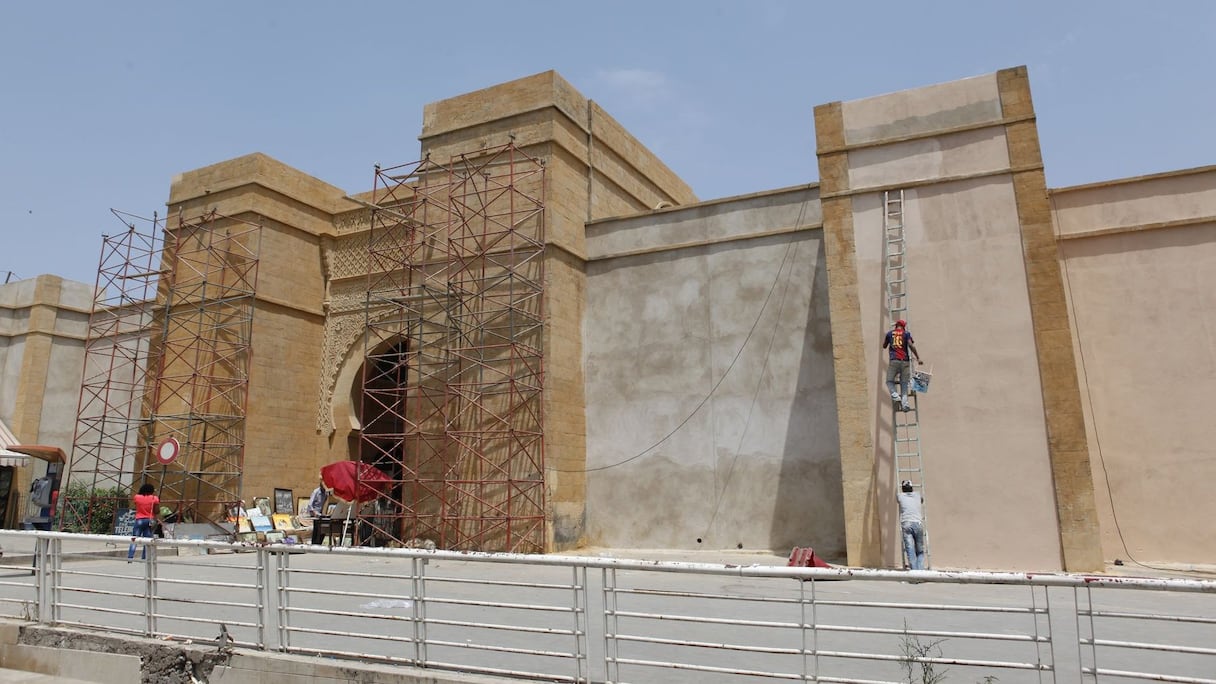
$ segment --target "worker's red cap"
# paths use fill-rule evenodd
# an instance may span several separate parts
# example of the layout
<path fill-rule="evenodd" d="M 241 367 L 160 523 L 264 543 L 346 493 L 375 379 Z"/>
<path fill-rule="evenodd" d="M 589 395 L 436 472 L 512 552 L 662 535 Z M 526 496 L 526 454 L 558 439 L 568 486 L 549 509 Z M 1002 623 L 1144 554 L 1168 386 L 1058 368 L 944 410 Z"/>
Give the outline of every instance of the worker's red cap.
<path fill-rule="evenodd" d="M 906 321 L 902 319 L 895 321 L 895 325 L 896 327 L 905 328 L 906 326 Z"/>

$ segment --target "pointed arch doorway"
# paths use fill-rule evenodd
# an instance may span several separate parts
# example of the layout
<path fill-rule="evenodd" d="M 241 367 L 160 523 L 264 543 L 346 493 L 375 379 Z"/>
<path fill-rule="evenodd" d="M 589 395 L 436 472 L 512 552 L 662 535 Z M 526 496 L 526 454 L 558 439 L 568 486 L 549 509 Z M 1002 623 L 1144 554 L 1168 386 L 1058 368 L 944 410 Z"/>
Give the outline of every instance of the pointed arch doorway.
<path fill-rule="evenodd" d="M 350 433 L 347 446 L 350 459 L 371 465 L 389 477 L 392 483 L 383 496 L 358 508 L 351 517 L 359 519 L 352 532 L 355 544 L 394 545 L 407 536 L 404 521 L 408 493 L 405 485 L 407 480 L 406 443 L 409 430 L 406 414 L 409 406 L 410 362 L 409 342 L 406 338 L 398 337 L 383 342 L 366 354 L 363 363 L 354 377 L 350 391 L 350 403 L 358 428 Z"/>

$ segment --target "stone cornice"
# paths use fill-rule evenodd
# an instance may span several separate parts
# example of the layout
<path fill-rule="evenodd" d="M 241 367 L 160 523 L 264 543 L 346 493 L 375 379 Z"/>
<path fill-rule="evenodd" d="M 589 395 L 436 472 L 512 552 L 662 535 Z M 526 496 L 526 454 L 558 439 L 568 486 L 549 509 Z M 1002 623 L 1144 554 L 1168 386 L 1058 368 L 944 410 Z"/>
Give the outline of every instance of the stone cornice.
<path fill-rule="evenodd" d="M 1068 240 L 1081 239 L 1111 235 L 1157 230 L 1216 223 L 1216 214 L 1211 216 L 1195 217 L 1167 221 L 1146 223 L 1122 226 L 1111 226 L 1068 233 L 1057 232 L 1057 238 L 1061 240 Z"/>
<path fill-rule="evenodd" d="M 1216 172 L 1216 165 L 1204 166 L 1158 173 L 1096 182 L 1085 184 L 1048 189 L 1049 195 L 1063 194 L 1072 192 L 1103 188 L 1163 179 L 1168 179 Z"/>
<path fill-rule="evenodd" d="M 818 223 L 784 227 L 768 230 L 701 240 L 690 241 L 634 250 L 599 255 L 585 259 L 591 263 L 596 263 L 616 259 L 702 247 L 759 239 L 776 236 L 822 229 L 822 222 Z"/>
<path fill-rule="evenodd" d="M 821 200 L 859 195 L 869 193 L 882 192 L 887 190 L 908 189 L 968 180 L 1034 171 L 1042 171 L 1044 166 L 1040 163 L 1011 166 L 994 170 L 916 180 L 904 181 L 888 184 L 849 189 L 833 193 L 821 193 Z"/>
<path fill-rule="evenodd" d="M 919 140 L 940 138 L 960 133 L 991 128 L 999 128 L 1010 124 L 1022 122 L 1032 122 L 1036 120 L 1035 114 L 1014 116 L 959 125 L 957 126 L 893 137 L 855 143 L 826 146 L 817 148 L 818 154 L 826 154 L 878 147 Z"/>

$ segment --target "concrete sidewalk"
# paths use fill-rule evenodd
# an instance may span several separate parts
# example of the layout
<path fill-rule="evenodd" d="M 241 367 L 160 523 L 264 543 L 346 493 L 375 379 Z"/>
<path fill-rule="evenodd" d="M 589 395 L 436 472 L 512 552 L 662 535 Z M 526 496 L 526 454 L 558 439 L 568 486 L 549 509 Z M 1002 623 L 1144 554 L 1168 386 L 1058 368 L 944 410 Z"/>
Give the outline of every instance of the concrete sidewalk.
<path fill-rule="evenodd" d="M 58 676 L 5 668 L 0 668 L 0 684 L 98 684 L 89 681 Z"/>
<path fill-rule="evenodd" d="M 682 550 L 660 549 L 627 549 L 596 547 L 588 547 L 571 551 L 548 554 L 555 556 L 637 560 L 644 561 L 699 563 L 743 566 L 786 566 L 789 557 L 777 554 L 769 550 Z"/>
<path fill-rule="evenodd" d="M 590 557 L 652 561 L 700 563 L 746 566 L 753 565 L 785 567 L 789 558 L 770 550 L 683 550 L 661 549 L 628 549 L 597 547 L 588 547 L 571 551 L 556 553 L 551 555 L 574 557 Z M 1104 572 L 1093 574 L 1117 577 L 1169 579 L 1216 580 L 1216 565 L 1147 562 L 1143 564 L 1135 562 L 1107 563 Z M 1018 572 L 1003 568 L 970 568 L 936 567 L 933 570 L 957 571 Z M 836 567 L 848 567 L 841 564 L 833 563 Z"/>

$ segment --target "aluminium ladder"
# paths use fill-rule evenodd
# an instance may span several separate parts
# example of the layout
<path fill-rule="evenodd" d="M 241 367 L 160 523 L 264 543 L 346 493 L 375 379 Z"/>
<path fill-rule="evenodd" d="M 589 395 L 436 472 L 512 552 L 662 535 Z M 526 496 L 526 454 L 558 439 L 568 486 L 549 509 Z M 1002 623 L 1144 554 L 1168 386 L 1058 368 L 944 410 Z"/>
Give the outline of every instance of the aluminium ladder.
<path fill-rule="evenodd" d="M 886 305 L 890 325 L 906 316 L 908 302 L 906 250 L 903 216 L 904 190 L 890 190 L 883 192 L 884 274 Z M 925 485 L 920 442 L 918 400 L 909 380 L 909 412 L 893 410 L 892 429 L 896 484 L 909 479 L 915 491 L 925 498 Z M 922 506 L 925 519 L 926 566 L 929 566 L 927 513 Z M 896 538 L 903 557 L 902 533 L 897 533 Z M 909 372 L 913 371 L 915 366 L 909 353 Z M 884 383 L 884 395 L 888 394 Z"/>

